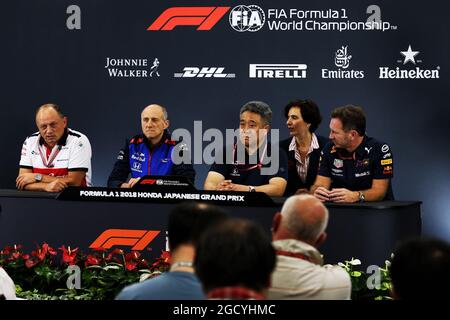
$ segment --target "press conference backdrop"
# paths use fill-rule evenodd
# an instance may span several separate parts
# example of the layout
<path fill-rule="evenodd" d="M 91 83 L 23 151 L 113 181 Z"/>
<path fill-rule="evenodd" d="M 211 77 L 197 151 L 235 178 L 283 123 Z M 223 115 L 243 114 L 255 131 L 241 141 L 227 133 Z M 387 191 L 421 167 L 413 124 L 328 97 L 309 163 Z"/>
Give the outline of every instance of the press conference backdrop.
<path fill-rule="evenodd" d="M 324 119 L 317 133 L 328 136 L 329 114 L 334 107 L 350 103 L 363 106 L 367 116 L 367 134 L 390 143 L 394 156 L 394 189 L 397 200 L 423 200 L 423 233 L 450 240 L 450 153 L 448 143 L 450 135 L 450 94 L 448 76 L 449 39 L 448 4 L 443 1 L 291 1 L 114 1 L 16 0 L 2 3 L 1 90 L 1 127 L 0 188 L 13 188 L 18 167 L 21 145 L 26 136 L 35 132 L 34 111 L 39 105 L 49 102 L 60 104 L 69 119 L 69 126 L 86 134 L 91 141 L 93 152 L 93 181 L 96 186 L 104 186 L 117 154 L 127 137 L 140 132 L 140 111 L 149 103 L 159 103 L 167 107 L 172 129 L 183 128 L 193 131 L 194 121 L 202 120 L 203 131 L 209 128 L 225 129 L 238 127 L 239 108 L 248 100 L 264 100 L 274 109 L 272 128 L 279 128 L 281 137 L 288 137 L 282 107 L 293 98 L 310 98 L 318 103 Z M 209 165 L 197 165 L 196 187 L 201 188 Z M 140 66 L 121 66 L 121 59 L 132 59 Z M 172 9 L 162 15 L 165 10 L 174 7 L 197 7 L 193 9 Z M 195 26 L 183 26 L 188 15 Z"/>

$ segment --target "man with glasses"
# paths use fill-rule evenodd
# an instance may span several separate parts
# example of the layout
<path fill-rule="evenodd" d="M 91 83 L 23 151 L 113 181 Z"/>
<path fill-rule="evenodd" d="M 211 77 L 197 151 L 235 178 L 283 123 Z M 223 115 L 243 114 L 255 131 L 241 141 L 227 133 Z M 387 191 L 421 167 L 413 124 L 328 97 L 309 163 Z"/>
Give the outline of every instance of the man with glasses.
<path fill-rule="evenodd" d="M 330 142 L 322 149 L 319 171 L 315 182 L 311 189 L 311 193 L 320 200 L 342 203 L 352 203 L 356 202 L 390 200 L 394 199 L 390 180 L 393 176 L 393 158 L 390 146 L 366 135 L 366 119 L 362 108 L 351 105 L 336 108 L 332 113 L 330 124 Z"/>
<path fill-rule="evenodd" d="M 225 147 L 223 154 L 218 156 L 216 162 L 211 167 L 204 185 L 204 190 L 232 191 L 255 192 L 263 192 L 270 196 L 282 196 L 285 190 L 287 182 L 287 157 L 285 153 L 276 146 L 272 146 L 267 140 L 267 136 L 270 126 L 272 112 L 270 108 L 266 103 L 259 101 L 250 101 L 243 106 L 240 111 L 240 118 L 239 139 L 234 145 Z M 228 159 L 227 152 L 232 155 L 232 159 Z M 274 170 L 266 171 L 269 167 Z"/>

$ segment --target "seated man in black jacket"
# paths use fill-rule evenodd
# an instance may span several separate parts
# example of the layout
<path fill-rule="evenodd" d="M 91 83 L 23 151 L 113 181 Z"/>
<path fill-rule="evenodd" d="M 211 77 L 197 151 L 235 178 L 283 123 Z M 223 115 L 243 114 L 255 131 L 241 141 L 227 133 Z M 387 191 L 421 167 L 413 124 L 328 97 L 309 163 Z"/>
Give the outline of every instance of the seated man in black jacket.
<path fill-rule="evenodd" d="M 285 153 L 277 145 L 273 145 L 269 142 L 267 137 L 269 132 L 272 115 L 272 111 L 268 104 L 261 101 L 249 101 L 240 109 L 239 136 L 235 144 L 224 147 L 223 153 L 216 154 L 216 162 L 212 164 L 204 184 L 204 190 L 251 192 L 263 192 L 270 196 L 282 196 L 286 187 L 287 171 L 287 161 Z M 229 159 L 226 154 L 232 155 Z"/>

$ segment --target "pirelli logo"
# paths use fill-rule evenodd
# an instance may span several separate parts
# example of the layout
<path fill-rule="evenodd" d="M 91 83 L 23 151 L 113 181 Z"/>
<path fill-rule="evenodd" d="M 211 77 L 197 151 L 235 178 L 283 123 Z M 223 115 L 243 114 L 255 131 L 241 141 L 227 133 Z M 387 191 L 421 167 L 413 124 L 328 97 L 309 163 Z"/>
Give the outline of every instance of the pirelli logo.
<path fill-rule="evenodd" d="M 196 30 L 207 31 L 211 29 L 225 14 L 231 7 L 172 7 L 164 11 L 147 29 L 151 31 L 160 31 L 158 30 L 167 31 L 172 30 L 178 26 L 198 26 Z"/>
<path fill-rule="evenodd" d="M 306 74 L 307 66 L 306 64 L 249 64 L 249 78 L 283 78 L 287 79 L 291 78 L 306 78 Z"/>
<path fill-rule="evenodd" d="M 108 229 L 103 232 L 97 239 L 93 241 L 89 247 L 94 249 L 97 248 L 101 248 L 108 249 L 114 246 L 132 246 L 131 250 L 140 251 L 146 248 L 155 238 L 160 232 L 156 230 L 141 230 L 119 229 Z"/>

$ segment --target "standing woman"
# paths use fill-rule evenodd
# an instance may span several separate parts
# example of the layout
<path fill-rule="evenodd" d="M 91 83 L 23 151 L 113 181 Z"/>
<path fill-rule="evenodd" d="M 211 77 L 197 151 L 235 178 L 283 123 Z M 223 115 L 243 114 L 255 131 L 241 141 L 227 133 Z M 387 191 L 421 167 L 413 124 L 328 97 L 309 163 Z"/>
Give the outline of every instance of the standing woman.
<path fill-rule="evenodd" d="M 285 108 L 284 112 L 287 119 L 286 123 L 291 137 L 280 142 L 280 147 L 285 151 L 288 156 L 288 181 L 284 196 L 289 196 L 293 194 L 306 193 L 315 181 L 318 170 L 321 150 L 328 141 L 326 137 L 318 136 L 314 133 L 321 122 L 322 118 L 318 106 L 311 100 L 295 100 L 288 103 Z"/>

